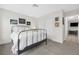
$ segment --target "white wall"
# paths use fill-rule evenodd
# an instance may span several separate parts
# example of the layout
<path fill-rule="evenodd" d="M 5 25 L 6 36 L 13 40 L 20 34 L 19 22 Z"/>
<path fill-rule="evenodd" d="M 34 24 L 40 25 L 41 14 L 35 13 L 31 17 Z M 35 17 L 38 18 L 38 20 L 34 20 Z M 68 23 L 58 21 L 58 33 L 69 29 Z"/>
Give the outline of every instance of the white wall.
<path fill-rule="evenodd" d="M 48 14 L 39 18 L 38 21 L 39 28 L 46 28 L 47 30 L 49 40 L 50 39 L 57 42 L 62 43 L 63 43 L 63 24 L 62 23 L 63 11 L 61 10 L 62 11 L 58 11 L 51 13 Z M 59 27 L 55 27 L 55 17 L 59 17 L 59 20 L 60 24 L 59 22 Z"/>
<path fill-rule="evenodd" d="M 1 10 L 0 12 L 0 29 L 1 27 Z M 1 37 L 1 33 L 0 34 L 0 39 Z M 0 30 L 1 31 L 1 28 Z"/>
<path fill-rule="evenodd" d="M 79 9 L 75 9 L 77 10 L 73 10 L 71 11 L 65 12 L 65 17 L 74 16 L 75 15 L 79 15 Z"/>
<path fill-rule="evenodd" d="M 67 37 L 68 33 L 68 20 L 69 19 L 65 18 L 65 23 L 64 21 L 65 27 L 65 36 L 64 41 Z"/>
<path fill-rule="evenodd" d="M 36 21 L 35 23 L 36 18 L 30 17 L 23 15 L 21 15 L 21 14 L 9 11 L 8 10 L 0 9 L 1 14 L 0 15 L 0 44 L 7 43 L 9 43 L 11 41 L 10 36 L 10 19 L 14 19 L 23 18 L 27 20 L 28 17 L 29 19 L 32 23 L 32 25 L 36 26 Z"/>

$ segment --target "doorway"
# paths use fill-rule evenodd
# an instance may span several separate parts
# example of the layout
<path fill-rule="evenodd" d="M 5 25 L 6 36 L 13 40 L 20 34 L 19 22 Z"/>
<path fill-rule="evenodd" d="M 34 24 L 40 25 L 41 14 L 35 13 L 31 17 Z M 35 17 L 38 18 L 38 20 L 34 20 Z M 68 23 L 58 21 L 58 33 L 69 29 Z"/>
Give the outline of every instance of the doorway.
<path fill-rule="evenodd" d="M 78 29 L 79 21 L 79 17 L 77 16 L 69 16 L 71 17 L 66 17 L 65 20 L 65 26 L 64 24 L 65 28 L 65 35 L 64 42 L 70 43 L 74 43 L 74 44 L 78 43 Z"/>

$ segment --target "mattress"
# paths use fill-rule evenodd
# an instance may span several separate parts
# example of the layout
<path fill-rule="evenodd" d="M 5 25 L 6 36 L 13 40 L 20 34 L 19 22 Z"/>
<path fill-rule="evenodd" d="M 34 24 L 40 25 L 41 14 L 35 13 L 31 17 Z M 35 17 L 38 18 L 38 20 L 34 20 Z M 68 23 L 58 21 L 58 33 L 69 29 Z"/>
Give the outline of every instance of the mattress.
<path fill-rule="evenodd" d="M 22 50 L 27 46 L 31 45 L 42 40 L 46 38 L 46 36 L 43 31 L 37 31 L 39 32 L 35 31 L 25 31 L 27 32 L 22 32 L 19 37 L 20 41 L 20 45 L 19 49 Z M 13 32 L 11 35 L 11 39 L 13 40 L 13 44 L 12 49 L 11 49 L 14 54 L 17 54 L 18 46 L 18 36 L 19 32 Z"/>

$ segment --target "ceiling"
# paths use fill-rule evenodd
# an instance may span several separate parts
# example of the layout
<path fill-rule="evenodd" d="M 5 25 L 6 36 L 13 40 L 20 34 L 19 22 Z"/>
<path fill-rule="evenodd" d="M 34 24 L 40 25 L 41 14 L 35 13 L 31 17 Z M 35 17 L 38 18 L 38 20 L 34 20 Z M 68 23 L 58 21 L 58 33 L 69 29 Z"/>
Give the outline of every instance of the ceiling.
<path fill-rule="evenodd" d="M 34 7 L 33 4 L 1 4 L 0 7 L 6 9 L 19 13 L 30 16 L 35 17 L 39 17 L 44 15 L 55 11 L 62 10 L 65 12 L 77 9 L 79 9 L 79 4 L 38 4 L 39 7 Z"/>

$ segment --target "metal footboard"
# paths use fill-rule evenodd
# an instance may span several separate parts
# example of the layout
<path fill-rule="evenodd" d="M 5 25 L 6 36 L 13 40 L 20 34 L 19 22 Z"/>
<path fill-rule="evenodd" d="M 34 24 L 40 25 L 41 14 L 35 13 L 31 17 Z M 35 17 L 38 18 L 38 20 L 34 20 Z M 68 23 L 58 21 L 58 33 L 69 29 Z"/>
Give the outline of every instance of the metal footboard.
<path fill-rule="evenodd" d="M 26 48 L 28 48 L 27 46 L 28 42 L 28 35 L 29 31 L 32 31 L 32 43 L 31 48 L 33 44 L 33 46 L 34 46 L 34 44 L 36 45 L 35 46 L 36 46 L 41 43 L 44 42 L 45 42 L 47 46 L 47 30 L 45 29 L 32 29 L 28 30 L 24 30 L 20 32 L 19 31 L 18 38 L 18 52 L 17 50 L 18 54 L 21 54 L 20 47 L 20 38 L 19 38 L 21 33 L 26 32 L 27 36 L 26 34 Z M 37 42 L 36 43 L 34 43 L 33 43 L 34 35 L 33 36 L 34 32 L 37 32 Z M 41 31 L 42 31 L 42 36 L 40 33 L 41 41 L 38 41 L 38 32 Z M 44 37 L 45 35 L 45 39 Z M 43 40 L 42 41 L 42 39 L 43 39 Z M 27 50 L 28 49 L 26 49 L 26 50 Z"/>

